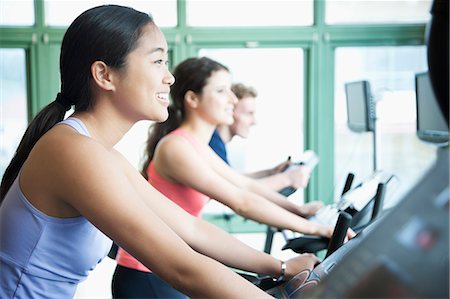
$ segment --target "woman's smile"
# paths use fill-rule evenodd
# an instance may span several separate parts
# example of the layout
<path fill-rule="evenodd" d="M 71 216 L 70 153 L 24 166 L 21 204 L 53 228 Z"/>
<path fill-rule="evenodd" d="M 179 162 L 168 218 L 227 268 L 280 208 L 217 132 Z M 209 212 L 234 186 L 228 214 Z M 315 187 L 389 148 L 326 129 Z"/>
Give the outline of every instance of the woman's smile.
<path fill-rule="evenodd" d="M 163 104 L 164 106 L 168 107 L 169 105 L 169 93 L 161 92 L 159 93 L 157 93 L 156 96 L 157 100 Z"/>

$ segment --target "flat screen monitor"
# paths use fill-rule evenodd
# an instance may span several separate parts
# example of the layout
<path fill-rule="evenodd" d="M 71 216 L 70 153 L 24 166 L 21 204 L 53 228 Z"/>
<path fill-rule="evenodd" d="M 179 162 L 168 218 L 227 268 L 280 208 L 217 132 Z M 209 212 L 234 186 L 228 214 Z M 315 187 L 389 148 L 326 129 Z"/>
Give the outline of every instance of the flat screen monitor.
<path fill-rule="evenodd" d="M 449 139 L 449 131 L 448 124 L 443 116 L 437 101 L 435 97 L 429 77 L 428 72 L 415 74 L 416 107 L 417 115 L 417 134 L 418 138 L 426 142 L 439 143 L 448 143 Z"/>
<path fill-rule="evenodd" d="M 345 84 L 346 99 L 347 107 L 348 122 L 347 122 L 349 129 L 357 133 L 373 131 L 374 127 L 373 103 L 372 102 L 369 81 L 358 81 L 356 82 L 350 82 Z"/>

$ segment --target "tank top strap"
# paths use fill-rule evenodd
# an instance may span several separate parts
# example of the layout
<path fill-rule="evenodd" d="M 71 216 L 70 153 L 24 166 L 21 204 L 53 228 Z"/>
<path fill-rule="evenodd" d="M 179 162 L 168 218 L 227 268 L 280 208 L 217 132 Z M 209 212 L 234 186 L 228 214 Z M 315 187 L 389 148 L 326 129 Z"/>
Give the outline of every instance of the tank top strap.
<path fill-rule="evenodd" d="M 65 124 L 68 125 L 74 129 L 79 133 L 86 136 L 91 137 L 91 136 L 87 128 L 83 122 L 80 119 L 72 117 L 70 117 L 58 123 L 57 125 L 61 124 Z"/>
<path fill-rule="evenodd" d="M 185 138 L 188 142 L 192 144 L 197 151 L 202 151 L 202 146 L 200 142 L 193 136 L 184 130 L 180 128 L 178 128 L 176 129 L 169 134 L 172 134 L 177 135 Z"/>

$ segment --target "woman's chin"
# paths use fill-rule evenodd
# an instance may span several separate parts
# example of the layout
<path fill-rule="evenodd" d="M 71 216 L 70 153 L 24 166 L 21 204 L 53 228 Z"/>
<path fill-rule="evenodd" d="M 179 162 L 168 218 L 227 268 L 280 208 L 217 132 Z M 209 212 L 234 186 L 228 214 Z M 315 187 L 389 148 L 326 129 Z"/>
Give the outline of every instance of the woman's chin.
<path fill-rule="evenodd" d="M 163 113 L 156 115 L 152 115 L 154 116 L 149 119 L 156 122 L 163 122 L 167 120 L 168 118 L 168 114 L 169 116 L 167 109 L 165 113 Z"/>
<path fill-rule="evenodd" d="M 229 118 L 223 123 L 226 125 L 232 125 L 234 122 L 234 118 L 232 117 L 230 118 Z"/>

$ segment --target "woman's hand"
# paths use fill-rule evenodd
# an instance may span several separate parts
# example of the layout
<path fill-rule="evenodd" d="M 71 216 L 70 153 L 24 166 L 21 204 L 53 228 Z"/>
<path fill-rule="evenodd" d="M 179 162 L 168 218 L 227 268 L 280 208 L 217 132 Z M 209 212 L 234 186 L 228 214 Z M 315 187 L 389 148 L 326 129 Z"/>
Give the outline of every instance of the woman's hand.
<path fill-rule="evenodd" d="M 272 169 L 271 174 L 272 175 L 283 172 L 284 171 L 292 164 L 291 158 L 289 156 L 288 159 L 279 164 Z"/>
<path fill-rule="evenodd" d="M 329 238 L 331 238 L 333 234 L 334 230 L 334 227 L 332 226 L 323 226 L 319 227 L 317 235 L 323 236 Z M 346 235 L 345 242 L 352 238 L 356 236 L 356 233 L 350 228 L 348 228 Z"/>
<path fill-rule="evenodd" d="M 332 226 L 326 225 L 319 225 L 319 227 L 316 234 L 320 236 L 327 237 L 327 238 L 331 238 L 334 231 L 334 227 Z"/>
<path fill-rule="evenodd" d="M 318 264 L 320 263 L 320 260 L 314 255 L 309 253 L 305 253 L 298 256 L 294 258 L 287 260 L 286 263 L 285 280 L 289 280 L 297 274 L 306 269 L 311 270 Z"/>
<path fill-rule="evenodd" d="M 306 188 L 309 182 L 311 171 L 309 167 L 300 165 L 289 169 L 286 171 L 286 175 L 287 175 L 290 181 L 290 186 L 298 189 L 299 188 Z"/>
<path fill-rule="evenodd" d="M 356 236 L 356 234 L 350 227 L 347 231 L 347 233 L 346 237 L 345 242 L 351 239 Z"/>
<path fill-rule="evenodd" d="M 301 215 L 305 217 L 310 217 L 316 214 L 316 212 L 324 206 L 324 205 L 322 202 L 318 201 L 313 201 L 315 202 L 310 202 L 300 206 Z"/>

